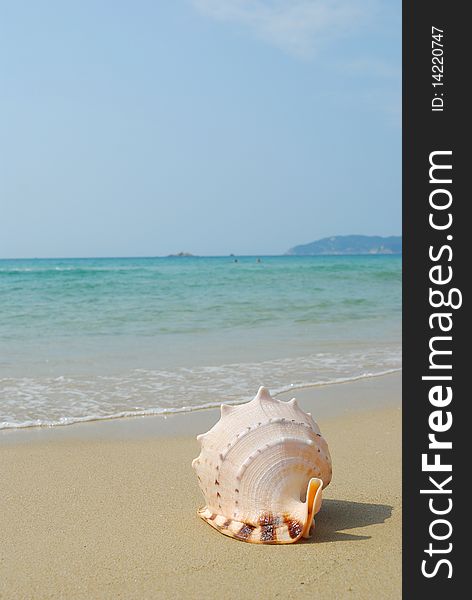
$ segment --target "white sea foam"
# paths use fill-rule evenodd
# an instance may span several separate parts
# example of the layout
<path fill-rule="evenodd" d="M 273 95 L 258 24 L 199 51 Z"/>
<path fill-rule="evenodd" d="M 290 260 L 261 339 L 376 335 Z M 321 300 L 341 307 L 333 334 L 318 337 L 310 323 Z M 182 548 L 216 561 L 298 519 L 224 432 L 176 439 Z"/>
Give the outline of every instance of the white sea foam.
<path fill-rule="evenodd" d="M 134 369 L 127 374 L 118 376 L 68 377 L 0 378 L 0 394 L 2 410 L 0 417 L 0 429 L 6 429 L 43 426 L 61 426 L 79 422 L 137 416 L 180 413 L 216 407 L 222 402 L 236 404 L 249 400 L 261 383 L 268 385 L 275 394 L 308 387 L 336 384 L 398 372 L 402 366 L 398 347 L 367 352 L 319 353 L 315 355 L 251 363 L 242 363 L 168 370 Z"/>

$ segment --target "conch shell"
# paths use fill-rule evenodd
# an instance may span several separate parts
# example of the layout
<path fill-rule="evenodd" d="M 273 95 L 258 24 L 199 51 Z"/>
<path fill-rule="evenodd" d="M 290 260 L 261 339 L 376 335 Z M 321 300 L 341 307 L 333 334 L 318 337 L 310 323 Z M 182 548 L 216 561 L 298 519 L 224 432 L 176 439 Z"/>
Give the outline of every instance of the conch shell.
<path fill-rule="evenodd" d="M 282 544 L 295 542 L 302 537 L 309 537 L 314 515 L 321 509 L 322 489 L 330 483 L 332 471 L 328 447 L 311 415 L 300 408 L 295 398 L 287 402 L 272 398 L 265 387 L 261 387 L 251 402 L 237 406 L 221 405 L 221 419 L 206 433 L 196 437 L 201 443 L 201 454 L 191 463 L 198 477 L 199 485 L 207 504 L 198 511 L 199 516 L 224 535 L 252 543 Z"/>

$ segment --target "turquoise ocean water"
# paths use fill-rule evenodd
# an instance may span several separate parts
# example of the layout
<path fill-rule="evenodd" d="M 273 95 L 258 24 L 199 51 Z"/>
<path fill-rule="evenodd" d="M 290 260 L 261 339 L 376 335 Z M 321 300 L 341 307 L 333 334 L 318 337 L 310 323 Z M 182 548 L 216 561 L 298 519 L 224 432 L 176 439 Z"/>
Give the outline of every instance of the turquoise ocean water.
<path fill-rule="evenodd" d="M 242 402 L 252 397 L 262 383 L 275 392 L 293 388 L 371 376 L 401 368 L 401 257 L 393 256 L 271 257 L 236 257 L 215 257 L 0 260 L 0 428 L 69 424 L 76 421 L 187 410 L 227 402 Z"/>

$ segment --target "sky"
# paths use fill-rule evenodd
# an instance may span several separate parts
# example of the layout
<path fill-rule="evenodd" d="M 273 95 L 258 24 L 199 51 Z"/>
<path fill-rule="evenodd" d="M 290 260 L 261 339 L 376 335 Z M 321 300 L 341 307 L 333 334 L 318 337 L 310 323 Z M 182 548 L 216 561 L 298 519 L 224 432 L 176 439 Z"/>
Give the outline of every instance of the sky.
<path fill-rule="evenodd" d="M 401 8 L 400 0 L 23 0 L 0 2 L 0 257 L 158 256 L 183 251 L 204 255 L 249 254 L 281 254 L 292 246 L 335 234 L 398 235 L 401 231 Z"/>

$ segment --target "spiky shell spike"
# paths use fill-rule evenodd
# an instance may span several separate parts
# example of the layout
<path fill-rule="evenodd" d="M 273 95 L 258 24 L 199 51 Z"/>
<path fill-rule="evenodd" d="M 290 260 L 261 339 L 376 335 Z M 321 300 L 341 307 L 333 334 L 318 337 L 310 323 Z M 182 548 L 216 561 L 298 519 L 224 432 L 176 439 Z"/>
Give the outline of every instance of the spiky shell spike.
<path fill-rule="evenodd" d="M 309 537 L 315 515 L 321 507 L 322 489 L 330 483 L 332 471 L 328 446 L 312 416 L 301 409 L 295 399 L 285 402 L 272 398 L 266 387 L 261 387 L 254 399 L 248 403 L 236 406 L 221 405 L 221 418 L 208 432 L 197 437 L 201 444 L 201 454 L 192 462 L 206 505 L 197 512 L 210 525 L 227 536 L 253 543 L 294 543 L 302 537 Z"/>

